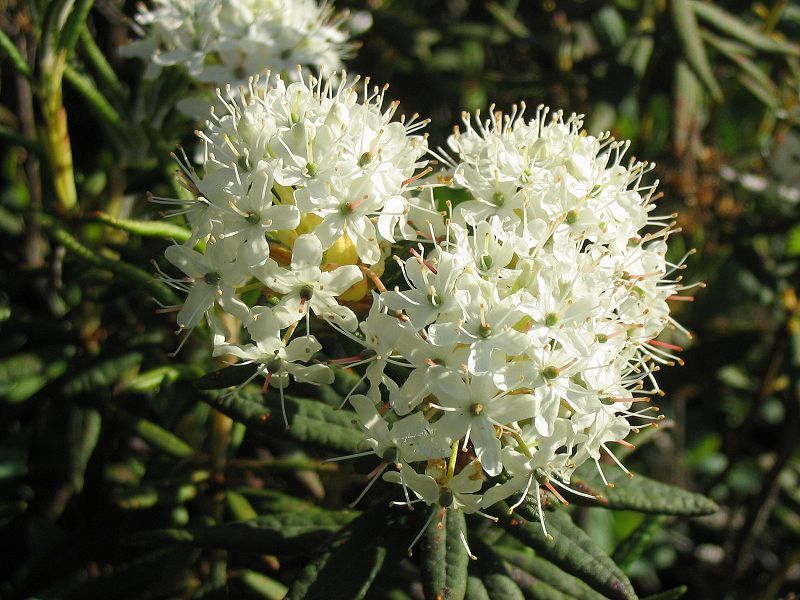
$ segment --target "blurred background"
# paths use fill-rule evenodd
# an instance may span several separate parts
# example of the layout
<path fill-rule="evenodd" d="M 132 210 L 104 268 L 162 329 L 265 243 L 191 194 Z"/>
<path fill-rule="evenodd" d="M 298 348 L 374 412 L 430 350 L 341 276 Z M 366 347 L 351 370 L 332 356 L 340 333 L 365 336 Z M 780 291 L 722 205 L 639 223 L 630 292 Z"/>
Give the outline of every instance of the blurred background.
<path fill-rule="evenodd" d="M 691 249 L 685 281 L 706 283 L 691 302 L 675 303 L 675 318 L 693 334 L 691 340 L 675 331 L 663 339 L 683 347 L 685 365 L 662 369 L 658 378 L 667 395 L 659 402 L 668 419 L 642 439 L 625 460 L 631 470 L 711 496 L 721 508 L 714 516 L 675 520 L 583 507 L 576 519 L 609 552 L 647 517 L 653 541 L 627 571 L 642 596 L 687 583 L 690 598 L 764 599 L 793 596 L 800 588 L 800 55 L 800 2 L 711 2 L 691 0 L 544 1 L 372 0 L 337 2 L 336 8 L 368 12 L 373 19 L 347 69 L 392 84 L 388 96 L 401 101 L 401 111 L 434 118 L 427 130 L 432 147 L 442 145 L 463 110 L 509 109 L 520 101 L 585 114 L 587 131 L 632 140 L 630 155 L 658 164 L 650 175 L 661 180 L 660 214 L 675 213 L 682 232 L 669 240 L 674 261 Z M 4 53 L 0 65 L 0 568 L 0 597 L 203 597 L 219 591 L 219 555 L 182 548 L 143 549 L 124 542 L 139 530 L 246 517 L 248 508 L 263 514 L 293 496 L 333 507 L 341 496 L 343 473 L 294 445 L 260 440 L 238 426 L 218 422 L 187 381 L 214 367 L 203 332 L 196 333 L 176 359 L 167 356 L 177 345 L 170 316 L 156 313 L 150 260 L 163 254 L 165 240 L 105 226 L 97 211 L 119 218 L 160 219 L 158 208 L 144 199 L 147 192 L 175 197 L 173 150 L 180 144 L 193 148 L 192 124 L 174 109 L 187 84 L 180 72 L 168 70 L 156 81 L 144 81 L 141 61 L 120 59 L 117 49 L 131 37 L 132 2 L 97 1 L 64 72 L 63 105 L 67 110 L 79 208 L 65 228 L 37 215 L 48 210 L 59 173 L 50 171 L 36 129 L 55 117 L 32 101 L 33 82 L 14 69 Z M 4 0 L 0 26 L 28 61 L 41 49 L 39 4 Z M 269 597 L 269 582 L 283 578 L 269 557 L 257 561 L 233 556 L 227 575 L 231 597 Z M 279 490 L 272 494 L 238 493 L 240 487 Z"/>

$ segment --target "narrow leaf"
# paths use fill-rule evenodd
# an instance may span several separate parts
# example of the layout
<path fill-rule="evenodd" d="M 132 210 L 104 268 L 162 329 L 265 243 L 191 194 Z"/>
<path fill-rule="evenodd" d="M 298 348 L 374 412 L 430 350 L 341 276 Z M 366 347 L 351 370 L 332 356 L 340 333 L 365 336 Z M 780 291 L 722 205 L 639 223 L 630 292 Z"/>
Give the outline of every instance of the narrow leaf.
<path fill-rule="evenodd" d="M 717 82 L 707 55 L 696 19 L 690 0 L 671 0 L 671 4 L 674 29 L 683 46 L 684 57 L 717 102 L 722 101 L 722 91 Z"/>
<path fill-rule="evenodd" d="M 475 564 L 471 563 L 469 566 L 469 571 L 467 580 L 465 600 L 491 600 L 488 592 L 482 580 Z"/>
<path fill-rule="evenodd" d="M 174 434 L 155 423 L 145 418 L 132 415 L 120 409 L 111 407 L 111 410 L 115 417 L 148 443 L 166 453 L 179 458 L 184 458 L 194 455 L 194 450 L 190 445 Z"/>
<path fill-rule="evenodd" d="M 20 146 L 42 158 L 43 152 L 40 143 L 3 125 L 0 125 L 0 139 L 13 146 Z M 10 216 L 18 217 L 3 207 L 3 212 Z M 22 228 L 20 227 L 20 233 Z"/>
<path fill-rule="evenodd" d="M 518 585 L 512 578 L 503 562 L 489 546 L 481 541 L 471 540 L 479 557 L 478 566 L 482 581 L 488 594 L 489 598 L 501 600 L 524 600 L 524 596 Z"/>
<path fill-rule="evenodd" d="M 75 407 L 71 414 L 70 423 L 70 440 L 69 450 L 71 457 L 71 480 L 72 490 L 77 493 L 83 489 L 85 472 L 89 461 L 95 449 L 100 436 L 102 421 L 100 414 L 97 410 L 90 408 L 83 408 Z"/>
<path fill-rule="evenodd" d="M 239 577 L 246 587 L 259 596 L 268 600 L 282 600 L 289 589 L 281 583 L 262 574 L 248 569 L 244 569 L 239 572 Z"/>
<path fill-rule="evenodd" d="M 531 600 L 574 600 L 577 598 L 583 598 L 565 594 L 554 587 L 543 581 L 538 579 L 522 569 L 513 565 L 506 564 L 506 568 L 509 576 L 521 591 L 526 599 Z"/>
<path fill-rule="evenodd" d="M 12 39 L 0 27 L 0 51 L 7 56 L 16 70 L 22 75 L 30 81 L 33 81 L 33 74 L 27 62 L 21 54 Z"/>
<path fill-rule="evenodd" d="M 197 389 L 206 391 L 213 390 L 219 390 L 238 386 L 248 381 L 257 371 L 259 365 L 251 364 L 236 364 L 209 373 L 195 380 L 194 385 Z"/>
<path fill-rule="evenodd" d="M 59 35 L 59 47 L 69 54 L 75 46 L 80 32 L 85 26 L 88 15 L 95 0 L 75 0 L 74 8 L 70 13 Z"/>
<path fill-rule="evenodd" d="M 556 592 L 570 598 L 579 598 L 583 600 L 606 600 L 606 596 L 594 590 L 580 579 L 568 574 L 549 561 L 534 554 L 530 551 L 525 552 L 502 546 L 497 546 L 493 550 L 502 558 L 512 565 L 530 575 L 534 580 L 536 585 L 544 584 Z M 523 592 L 527 591 L 520 578 L 516 576 L 514 572 L 510 570 L 511 575 L 523 589 Z"/>
<path fill-rule="evenodd" d="M 235 520 L 239 521 L 243 521 L 255 519 L 259 516 L 245 496 L 233 490 L 227 490 L 225 493 L 225 497 L 227 505 Z"/>
<path fill-rule="evenodd" d="M 672 485 L 662 483 L 638 474 L 631 478 L 622 478 L 614 483 L 614 487 L 606 487 L 593 465 L 587 463 L 577 470 L 572 480 L 574 486 L 591 494 L 599 494 L 603 496 L 602 506 L 618 510 L 632 510 L 646 513 L 685 516 L 701 516 L 711 514 L 718 510 L 716 503 L 703 495 L 687 491 Z M 596 502 L 565 492 L 569 499 L 577 504 L 597 506 Z"/>
<path fill-rule="evenodd" d="M 304 513 L 289 513 L 263 516 L 255 519 L 215 526 L 184 529 L 168 529 L 140 532 L 131 537 L 132 542 L 139 545 L 157 545 L 172 544 L 189 545 L 200 548 L 232 550 L 257 554 L 291 554 L 313 550 L 357 516 L 357 512 L 348 510 L 334 511 L 317 509 Z"/>
<path fill-rule="evenodd" d="M 363 433 L 353 424 L 354 414 L 348 410 L 336 410 L 320 402 L 288 396 L 285 397 L 286 416 L 290 429 L 285 428 L 281 414 L 281 406 L 278 394 L 272 392 L 262 397 L 245 389 L 238 392 L 225 394 L 209 392 L 200 395 L 202 400 L 233 419 L 257 430 L 277 436 L 338 450 L 347 453 L 354 453 L 362 450 Z"/>
<path fill-rule="evenodd" d="M 654 536 L 661 528 L 666 521 L 666 517 L 661 515 L 647 516 L 642 523 L 627 537 L 620 542 L 615 549 L 612 558 L 623 570 L 627 570 L 643 553 L 651 543 Z"/>
<path fill-rule="evenodd" d="M 107 60 L 103 52 L 97 45 L 88 28 L 85 27 L 81 29 L 80 38 L 82 53 L 92 67 L 102 83 L 111 91 L 117 101 L 124 102 L 127 96 L 126 92 L 122 84 L 119 80 L 114 69 Z"/>
<path fill-rule="evenodd" d="M 149 237 L 155 237 L 169 240 L 173 240 L 179 243 L 187 241 L 191 236 L 191 232 L 185 228 L 170 222 L 161 220 L 157 221 L 143 221 L 117 218 L 102 212 L 96 212 L 91 215 L 92 219 L 113 227 L 139 235 Z"/>
<path fill-rule="evenodd" d="M 678 600 L 686 594 L 688 590 L 688 586 L 680 586 L 669 590 L 640 599 L 643 600 Z"/>
<path fill-rule="evenodd" d="M 568 573 L 582 580 L 594 589 L 611 598 L 623 600 L 631 600 L 637 597 L 627 577 L 584 531 L 574 524 L 568 514 L 561 509 L 545 515 L 547 528 L 554 539 L 546 538 L 536 516 L 536 510 L 529 499 L 519 508 L 517 513 L 509 514 L 508 506 L 503 502 L 495 505 L 488 511 L 498 518 L 501 526 L 526 545 L 534 549 L 536 553 L 552 562 Z"/>
<path fill-rule="evenodd" d="M 466 537 L 467 529 L 463 511 L 448 509 L 443 512 L 441 523 L 435 518 L 431 519 L 423 538 L 423 557 L 421 563 L 423 587 L 427 597 L 445 600 L 461 600 L 465 597 L 469 557 L 465 547 L 461 540 L 462 535 Z M 436 507 L 433 510 L 438 512 L 440 508 Z"/>
<path fill-rule="evenodd" d="M 364 514 L 339 532 L 302 571 L 289 589 L 286 600 L 326 600 L 332 598 L 344 598 L 359 600 L 366 597 L 372 584 L 386 561 L 394 567 L 394 563 L 399 561 L 413 534 L 403 527 L 402 518 L 395 512 L 389 512 L 382 506 Z"/>
<path fill-rule="evenodd" d="M 61 390 L 65 396 L 74 396 L 102 389 L 110 390 L 128 371 L 137 367 L 142 362 L 142 354 L 138 352 L 131 352 L 99 362 L 71 377 L 62 385 Z"/>
<path fill-rule="evenodd" d="M 109 271 L 125 279 L 131 283 L 146 290 L 151 296 L 164 305 L 181 305 L 182 303 L 170 288 L 163 283 L 157 280 L 150 274 L 135 266 L 120 260 L 114 260 L 101 255 L 85 246 L 70 233 L 60 226 L 53 218 L 46 215 L 40 215 L 41 222 L 47 228 L 54 239 L 63 245 L 66 249 L 85 262 Z"/>
<path fill-rule="evenodd" d="M 506 28 L 513 35 L 520 38 L 527 38 L 532 34 L 522 21 L 515 17 L 513 13 L 509 11 L 497 2 L 489 2 L 486 6 L 486 8 L 499 24 Z"/>
<path fill-rule="evenodd" d="M 723 54 L 740 67 L 743 72 L 740 76 L 740 81 L 766 105 L 772 108 L 778 107 L 780 93 L 776 85 L 765 71 L 759 65 L 742 53 L 734 50 L 726 43 L 715 36 L 711 36 L 704 33 L 703 37 L 713 45 Z"/>
<path fill-rule="evenodd" d="M 64 70 L 64 77 L 72 86 L 84 99 L 95 113 L 115 132 L 122 133 L 124 128 L 124 121 L 117 111 L 107 99 L 102 94 L 97 88 L 96 85 L 88 75 L 79 71 L 71 64 L 67 63 Z"/>
<path fill-rule="evenodd" d="M 183 504 L 197 497 L 198 493 L 198 487 L 190 482 L 185 484 L 165 487 L 147 486 L 140 486 L 135 489 L 121 491 L 115 494 L 114 500 L 119 507 L 128 510 L 143 510 L 159 506 L 174 506 Z"/>
<path fill-rule="evenodd" d="M 692 9 L 697 16 L 731 36 L 754 48 L 767 52 L 787 54 L 794 56 L 800 56 L 800 49 L 798 45 L 776 39 L 748 25 L 733 15 L 714 3 L 689 0 Z"/>
<path fill-rule="evenodd" d="M 676 99 L 673 109 L 673 119 L 675 131 L 674 136 L 674 151 L 679 156 L 683 155 L 688 149 L 703 117 L 705 96 L 702 85 L 695 73 L 684 60 L 680 60 L 675 63 L 674 84 L 674 94 Z M 654 431 L 654 427 L 644 431 Z"/>
<path fill-rule="evenodd" d="M 202 371 L 197 365 L 185 365 L 177 364 L 175 365 L 166 365 L 149 370 L 141 373 L 124 383 L 122 389 L 127 392 L 141 393 L 145 393 L 158 390 L 162 384 L 183 380 L 194 379 L 200 375 Z"/>
<path fill-rule="evenodd" d="M 134 598 L 147 597 L 152 594 L 153 583 L 157 582 L 159 592 L 166 597 L 181 597 L 189 576 L 188 569 L 197 560 L 197 551 L 181 548 L 160 549 L 129 561 L 103 570 L 98 577 L 87 578 L 82 576 L 78 582 L 66 589 L 54 590 L 50 593 L 36 594 L 40 597 L 61 598 L 68 600 L 106 600 L 110 598 Z"/>

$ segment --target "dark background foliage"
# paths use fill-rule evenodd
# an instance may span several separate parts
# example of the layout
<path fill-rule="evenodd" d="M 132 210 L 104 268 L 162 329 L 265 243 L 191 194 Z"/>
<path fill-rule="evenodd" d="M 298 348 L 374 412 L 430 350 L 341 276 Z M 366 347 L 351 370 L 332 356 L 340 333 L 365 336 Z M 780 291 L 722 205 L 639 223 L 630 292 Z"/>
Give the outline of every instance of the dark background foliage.
<path fill-rule="evenodd" d="M 150 260 L 161 255 L 172 230 L 129 231 L 100 224 L 102 213 L 165 223 L 144 194 L 176 195 L 170 151 L 192 143 L 191 125 L 173 110 L 188 82 L 171 70 L 154 83 L 142 80 L 142 63 L 120 59 L 116 50 L 130 35 L 127 20 L 136 7 L 108 0 L 96 3 L 77 32 L 63 81 L 79 209 L 59 211 L 59 174 L 49 156 L 60 141 L 47 138 L 60 117 L 38 98 L 52 68 L 45 60 L 47 2 L 5 2 L 0 25 L 32 71 L 28 80 L 4 53 L 0 66 L 0 431 L 0 597 L 278 597 L 325 535 L 353 517 L 341 507 L 354 497 L 371 464 L 323 464 L 328 453 L 232 424 L 201 400 L 191 381 L 214 368 L 204 331 L 197 332 L 176 359 L 172 316 L 157 312 L 153 295 L 169 304 L 168 292 L 152 281 Z M 625 459 L 631 470 L 711 496 L 721 507 L 713 516 L 650 521 L 653 541 L 625 570 L 642 595 L 688 584 L 688 598 L 785 598 L 800 587 L 800 311 L 797 294 L 800 257 L 800 67 L 797 42 L 800 4 L 729 2 L 722 17 L 711 3 L 661 0 L 571 1 L 372 0 L 337 3 L 337 7 L 371 11 L 373 22 L 348 70 L 392 83 L 389 96 L 401 100 L 401 110 L 434 118 L 428 129 L 432 146 L 442 145 L 463 109 L 509 108 L 523 99 L 531 112 L 539 103 L 586 114 L 587 130 L 632 140 L 631 154 L 657 162 L 662 213 L 676 212 L 682 233 L 670 240 L 674 260 L 695 247 L 684 276 L 708 284 L 674 312 L 694 337 L 669 339 L 685 347 L 685 366 L 660 371 L 666 422 Z M 226 551 L 170 544 L 142 533 L 302 511 L 318 511 L 320 525 L 274 554 L 253 553 L 226 538 Z M 641 513 L 584 508 L 572 515 L 609 552 L 647 518 Z M 400 568 L 385 576 L 384 597 L 397 597 L 410 575 Z M 296 390 L 335 403 L 349 384 L 344 373 L 334 390 Z"/>

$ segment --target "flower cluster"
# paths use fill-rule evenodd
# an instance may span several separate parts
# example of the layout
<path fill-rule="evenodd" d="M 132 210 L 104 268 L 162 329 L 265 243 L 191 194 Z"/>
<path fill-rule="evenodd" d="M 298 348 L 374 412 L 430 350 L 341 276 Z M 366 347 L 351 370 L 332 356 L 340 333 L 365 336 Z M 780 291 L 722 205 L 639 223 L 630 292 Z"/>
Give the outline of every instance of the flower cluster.
<path fill-rule="evenodd" d="M 449 223 L 431 223 L 432 241 L 418 246 L 405 261 L 397 258 L 403 283 L 381 293 L 361 327 L 374 358 L 367 369 L 368 394 L 351 399 L 376 453 L 398 468 L 384 477 L 410 488 L 424 503 L 446 503 L 473 513 L 521 490 L 520 503 L 533 486 L 538 501 L 540 485 L 566 487 L 575 468 L 589 459 L 600 469 L 601 451 L 614 458 L 608 443 L 622 442 L 631 430 L 658 419 L 652 407 L 637 410 L 634 406 L 661 392 L 652 374 L 658 364 L 680 361 L 669 352 L 677 347 L 653 339 L 672 321 L 667 301 L 682 286 L 668 275 L 680 267 L 665 262 L 666 240 L 672 230 L 671 217 L 651 217 L 653 186 L 641 183 L 649 166 L 638 162 L 622 163 L 628 144 L 584 133 L 580 116 L 565 117 L 541 107 L 528 122 L 521 111 L 504 117 L 499 112 L 474 126 L 466 114 L 464 132 L 457 131 L 448 141 L 456 160 L 440 156 L 451 168 L 449 186 L 466 191 L 469 198 L 452 207 Z M 504 478 L 479 495 L 483 478 Z M 454 471 L 466 459 L 470 476 L 459 478 Z M 388 398 L 383 414 L 374 405 Z"/>
<path fill-rule="evenodd" d="M 393 118 L 397 102 L 384 106 L 384 88 L 369 88 L 369 81 L 348 81 L 344 74 L 334 83 L 311 77 L 288 85 L 277 75 L 261 86 L 256 78 L 248 88 L 219 96 L 227 114 L 213 117 L 198 135 L 205 142 L 202 177 L 187 162 L 181 163 L 182 185 L 194 195 L 193 202 L 156 198 L 160 203 L 180 203 L 193 232 L 188 242 L 167 248 L 166 258 L 186 275 L 169 281 L 189 294 L 176 317 L 181 330 L 191 330 L 207 316 L 215 332 L 215 354 L 230 354 L 255 363 L 268 382 L 283 389 L 290 375 L 299 381 L 330 383 L 332 371 L 320 364 L 302 366 L 322 347 L 310 333 L 309 320 L 312 315 L 347 333 L 358 329 L 358 316 L 340 301 L 362 299 L 367 292 L 366 274 L 380 270 L 392 236 L 404 187 L 413 182 L 427 148 L 425 138 L 414 133 L 427 122 Z M 243 335 L 221 315 L 228 314 L 251 341 L 238 344 Z M 305 335 L 291 340 L 299 322 L 306 320 Z"/>
<path fill-rule="evenodd" d="M 155 0 L 152 10 L 142 6 L 135 20 L 148 31 L 145 37 L 122 48 L 126 55 L 144 58 L 150 61 L 148 76 L 155 76 L 162 67 L 179 65 L 196 81 L 216 87 L 244 84 L 250 76 L 269 70 L 293 77 L 298 65 L 332 71 L 342 68 L 342 59 L 352 52 L 354 45 L 348 42 L 349 29 L 365 28 L 369 26 L 353 24 L 348 13 L 336 14 L 329 3 L 318 4 L 316 0 L 247 0 L 241 1 L 221 0 Z"/>
<path fill-rule="evenodd" d="M 393 120 L 396 103 L 384 108 L 384 88 L 357 90 L 357 82 L 302 81 L 286 85 L 278 76 L 267 87 L 254 86 L 225 98 L 226 114 L 211 121 L 200 135 L 205 142 L 205 174 L 201 177 L 184 164 L 184 184 L 197 198 L 184 209 L 194 234 L 188 242 L 167 249 L 167 258 L 187 275 L 174 283 L 189 293 L 178 315 L 179 326 L 189 330 L 207 316 L 214 332 L 215 351 L 258 364 L 256 375 L 282 390 L 290 380 L 329 384 L 333 377 L 326 363 L 312 360 L 322 348 L 308 325 L 312 314 L 359 351 L 352 359 L 336 361 L 363 370 L 364 389 L 353 389 L 347 397 L 364 431 L 369 454 L 381 459 L 378 475 L 403 487 L 407 505 L 419 502 L 477 512 L 518 493 L 520 503 L 530 490 L 567 488 L 575 467 L 590 460 L 600 469 L 601 451 L 613 457 L 609 444 L 658 419 L 655 407 L 636 408 L 661 393 L 653 374 L 659 364 L 675 363 L 674 346 L 655 339 L 668 324 L 681 329 L 670 316 L 667 301 L 686 286 L 670 274 L 683 267 L 664 259 L 673 217 L 652 217 L 655 184 L 642 183 L 648 164 L 624 160 L 627 143 L 585 134 L 581 118 L 539 108 L 529 121 L 522 110 L 473 122 L 469 115 L 448 142 L 454 157 L 430 151 L 417 131 L 426 121 Z M 434 179 L 420 182 L 428 151 L 446 166 Z M 408 257 L 387 260 L 391 247 L 408 249 Z"/>

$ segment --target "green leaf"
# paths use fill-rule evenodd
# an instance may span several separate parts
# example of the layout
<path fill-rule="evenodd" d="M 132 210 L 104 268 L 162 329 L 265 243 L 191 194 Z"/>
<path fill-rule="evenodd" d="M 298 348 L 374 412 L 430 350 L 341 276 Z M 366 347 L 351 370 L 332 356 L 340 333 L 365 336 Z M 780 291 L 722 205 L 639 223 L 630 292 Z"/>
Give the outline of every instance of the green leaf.
<path fill-rule="evenodd" d="M 623 570 L 627 570 L 643 553 L 651 543 L 654 536 L 661 528 L 666 521 L 666 517 L 662 515 L 652 515 L 645 518 L 643 522 L 627 537 L 619 542 L 612 555 L 612 558 Z"/>
<path fill-rule="evenodd" d="M 239 521 L 243 521 L 255 519 L 259 516 L 245 496 L 233 490 L 227 490 L 225 493 L 225 497 L 227 505 L 235 520 Z"/>
<path fill-rule="evenodd" d="M 210 549 L 221 549 L 260 554 L 281 554 L 307 552 L 317 547 L 337 531 L 350 522 L 359 514 L 355 511 L 345 510 L 338 511 L 318 509 L 300 513 L 289 513 L 263 516 L 255 519 L 215 526 L 183 529 L 167 529 L 139 532 L 130 539 L 133 543 L 144 545 L 178 544 Z"/>
<path fill-rule="evenodd" d="M 740 81 L 766 105 L 774 109 L 778 108 L 779 104 L 780 91 L 767 73 L 759 65 L 742 53 L 732 49 L 730 44 L 726 43 L 715 36 L 704 33 L 703 37 L 713 45 L 723 54 L 740 67 L 742 71 Z"/>
<path fill-rule="evenodd" d="M 526 591 L 526 587 L 530 588 L 532 598 L 538 596 L 532 589 L 534 585 L 539 586 L 543 584 L 552 591 L 546 592 L 552 597 L 580 598 L 582 600 L 606 600 L 607 597 L 594 590 L 580 579 L 566 573 L 555 565 L 529 551 L 525 552 L 502 546 L 497 546 L 493 549 L 503 559 L 515 567 L 534 578 L 534 582 L 529 582 L 528 586 L 524 585 L 522 579 L 515 574 L 513 569 L 508 570 L 517 583 Z"/>
<path fill-rule="evenodd" d="M 680 586 L 669 590 L 640 599 L 643 600 L 678 600 L 686 594 L 688 590 L 688 586 Z"/>
<path fill-rule="evenodd" d="M 364 437 L 362 432 L 353 424 L 354 414 L 348 410 L 336 410 L 320 402 L 288 396 L 285 397 L 286 418 L 289 424 L 289 429 L 285 428 L 281 414 L 280 400 L 277 393 L 271 392 L 264 397 L 244 389 L 234 393 L 222 394 L 218 392 L 207 392 L 201 395 L 202 400 L 233 419 L 255 429 L 272 435 L 334 449 L 347 453 L 354 453 L 365 450 L 362 444 Z"/>
<path fill-rule="evenodd" d="M 67 371 L 68 363 L 66 358 L 71 352 L 67 349 L 60 349 L 54 352 L 44 348 L 40 353 L 22 353 L 0 360 L 0 396 L 12 404 L 20 403 L 30 398 L 50 382 L 60 377 Z"/>
<path fill-rule="evenodd" d="M 40 218 L 42 225 L 46 227 L 55 240 L 62 244 L 66 249 L 85 262 L 109 271 L 125 279 L 135 286 L 146 290 L 155 300 L 165 305 L 182 305 L 183 303 L 168 286 L 157 280 L 150 274 L 135 266 L 125 262 L 108 258 L 88 248 L 62 227 L 51 216 L 42 214 Z"/>
<path fill-rule="evenodd" d="M 358 600 L 366 597 L 374 580 L 387 560 L 391 568 L 395 568 L 410 540 L 411 534 L 403 524 L 401 515 L 394 511 L 388 511 L 382 506 L 362 515 L 340 531 L 301 572 L 289 589 L 286 600 L 328 600 L 332 598 L 343 598 Z"/>
<path fill-rule="evenodd" d="M 114 499 L 118 506 L 126 510 L 143 510 L 159 506 L 174 506 L 183 504 L 197 497 L 199 491 L 197 485 L 190 483 L 175 485 L 165 487 L 149 486 L 140 486 L 135 489 L 116 492 Z"/>
<path fill-rule="evenodd" d="M 491 600 L 488 592 L 477 570 L 477 566 L 472 562 L 469 566 L 469 571 L 467 580 L 465 600 Z"/>
<path fill-rule="evenodd" d="M 71 426 L 72 432 L 70 448 L 71 460 L 71 484 L 74 491 L 79 492 L 83 489 L 85 472 L 89 461 L 97 445 L 100 435 L 102 424 L 101 414 L 97 410 L 90 408 L 80 408 L 76 407 L 72 412 Z"/>
<path fill-rule="evenodd" d="M 430 520 L 422 541 L 423 557 L 421 563 L 423 587 L 427 597 L 448 600 L 463 599 L 466 593 L 467 573 L 469 558 L 467 551 L 461 540 L 462 535 L 466 537 L 467 528 L 463 511 L 448 509 L 443 512 L 441 523 L 435 517 Z M 439 511 L 439 506 L 432 508 L 435 512 Z"/>
<path fill-rule="evenodd" d="M 88 61 L 101 81 L 111 92 L 116 100 L 120 102 L 125 102 L 127 98 L 126 92 L 122 84 L 119 80 L 114 69 L 107 60 L 103 52 L 97 45 L 88 28 L 84 27 L 80 33 L 80 39 L 82 54 Z"/>
<path fill-rule="evenodd" d="M 197 389 L 207 391 L 224 389 L 242 385 L 254 376 L 260 365 L 252 364 L 236 364 L 209 373 L 195 380 L 194 385 Z"/>
<path fill-rule="evenodd" d="M 110 389 L 129 371 L 137 367 L 142 362 L 142 354 L 138 352 L 130 352 L 125 354 L 103 361 L 89 368 L 70 378 L 62 385 L 61 390 L 65 396 L 75 396 L 101 389 Z"/>
<path fill-rule="evenodd" d="M 522 592 L 526 599 L 535 600 L 574 600 L 577 598 L 584 598 L 565 594 L 547 583 L 531 575 L 522 569 L 512 565 L 506 564 L 506 568 L 510 577 Z M 606 598 L 600 595 L 600 598 Z"/>
<path fill-rule="evenodd" d="M 577 470 L 571 482 L 576 489 L 595 495 L 602 495 L 601 504 L 605 507 L 617 510 L 632 510 L 645 513 L 684 516 L 700 516 L 712 514 L 718 510 L 716 503 L 703 495 L 687 491 L 672 485 L 662 483 L 638 474 L 631 478 L 622 478 L 611 487 L 606 487 L 593 464 L 587 463 Z M 597 506 L 596 502 L 565 492 L 566 497 L 577 504 Z"/>
<path fill-rule="evenodd" d="M 246 587 L 259 596 L 268 600 L 282 600 L 289 589 L 281 583 L 262 574 L 248 569 L 244 569 L 239 572 L 239 577 Z"/>
<path fill-rule="evenodd" d="M 512 578 L 502 561 L 488 545 L 479 540 L 471 540 L 475 547 L 474 551 L 479 558 L 477 563 L 481 578 L 489 597 L 493 600 L 524 600 L 523 592 Z"/>
<path fill-rule="evenodd" d="M 800 256 L 800 224 L 795 225 L 788 231 L 786 239 L 786 253 L 788 257 L 793 257 Z"/>
<path fill-rule="evenodd" d="M 150 596 L 155 588 L 166 597 L 179 597 L 184 595 L 177 592 L 184 588 L 189 576 L 188 569 L 197 560 L 198 551 L 181 548 L 176 549 L 160 549 L 125 563 L 116 565 L 106 569 L 98 577 L 87 579 L 82 577 L 79 584 L 66 589 L 36 596 L 72 600 L 106 600 L 110 598 L 137 598 Z"/>
<path fill-rule="evenodd" d="M 176 381 L 194 379 L 202 374 L 202 370 L 196 365 L 189 365 L 177 364 L 175 365 L 166 365 L 143 372 L 125 382 L 122 388 L 125 392 L 141 393 L 145 393 L 158 390 L 163 383 L 172 383 Z"/>
<path fill-rule="evenodd" d="M 85 26 L 88 15 L 95 0 L 75 0 L 74 7 L 67 18 L 65 23 L 59 34 L 59 47 L 69 54 L 75 46 L 80 32 Z"/>
<path fill-rule="evenodd" d="M 714 75 L 705 48 L 690 0 L 671 0 L 671 4 L 674 30 L 683 45 L 684 57 L 706 87 L 714 99 L 719 103 L 722 99 L 723 95 Z"/>
<path fill-rule="evenodd" d="M 101 212 L 96 212 L 91 215 L 91 219 L 95 220 L 115 228 L 133 233 L 139 235 L 149 237 L 155 237 L 169 240 L 173 240 L 179 243 L 187 241 L 191 236 L 191 231 L 185 228 L 170 222 L 162 220 L 154 221 L 146 221 L 126 219 L 120 219 L 108 214 Z"/>
<path fill-rule="evenodd" d="M 0 27 L 0 51 L 7 56 L 16 70 L 18 72 L 30 81 L 33 81 L 33 74 L 29 66 L 24 58 L 20 53 L 15 44 Z"/>
<path fill-rule="evenodd" d="M 787 54 L 794 56 L 800 56 L 800 47 L 794 44 L 776 39 L 747 24 L 714 3 L 689 0 L 692 9 L 697 16 L 731 36 L 754 48 L 767 52 Z"/>
<path fill-rule="evenodd" d="M 92 79 L 86 74 L 77 70 L 73 65 L 66 63 L 64 71 L 64 77 L 72 86 L 84 99 L 95 113 L 102 119 L 104 123 L 110 126 L 112 130 L 120 134 L 124 133 L 124 121 L 117 111 L 107 99 L 101 93 Z"/>
<path fill-rule="evenodd" d="M 510 515 L 508 507 L 505 503 L 496 503 L 489 511 L 509 533 L 568 573 L 582 580 L 594 589 L 611 598 L 623 600 L 631 600 L 637 597 L 627 577 L 584 531 L 575 525 L 565 511 L 559 510 L 545 514 L 546 526 L 554 539 L 547 539 L 536 516 L 536 510 L 529 498 L 519 508 L 517 512 Z"/>
<path fill-rule="evenodd" d="M 674 136 L 675 153 L 680 156 L 687 151 L 701 125 L 701 121 L 704 117 L 705 97 L 701 83 L 693 71 L 685 61 L 679 60 L 675 63 L 674 88 L 675 101 L 673 106 Z"/>
<path fill-rule="evenodd" d="M 117 420 L 121 422 L 150 444 L 166 453 L 178 458 L 184 458 L 194 455 L 194 450 L 190 445 L 174 434 L 155 423 L 145 418 L 132 415 L 115 407 L 109 408 Z"/>
<path fill-rule="evenodd" d="M 486 6 L 487 11 L 493 16 L 498 23 L 504 27 L 513 35 L 520 38 L 525 38 L 530 37 L 531 33 L 524 23 L 517 18 L 505 8 L 496 2 L 488 2 Z"/>

